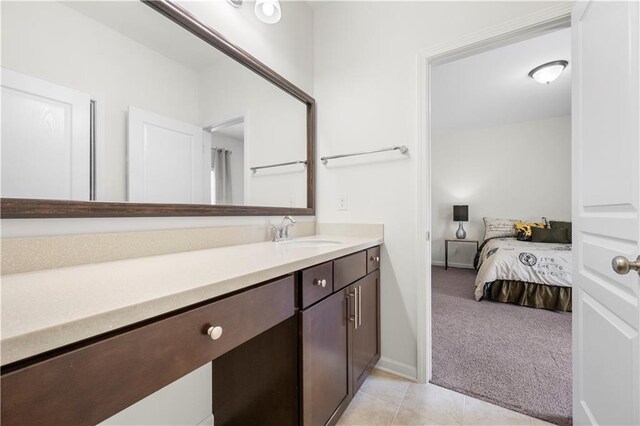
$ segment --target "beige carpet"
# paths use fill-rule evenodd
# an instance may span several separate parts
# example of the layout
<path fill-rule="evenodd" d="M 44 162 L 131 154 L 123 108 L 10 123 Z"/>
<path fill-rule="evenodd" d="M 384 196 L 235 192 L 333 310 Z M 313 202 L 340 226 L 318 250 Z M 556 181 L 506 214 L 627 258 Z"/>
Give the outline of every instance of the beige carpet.
<path fill-rule="evenodd" d="M 473 296 L 475 275 L 473 270 L 451 268 L 445 271 L 443 267 L 432 267 L 433 322 L 432 326 L 433 362 L 433 383 L 485 401 L 559 425 L 572 425 L 571 318 L 571 313 L 561 313 L 490 301 L 476 302 Z"/>

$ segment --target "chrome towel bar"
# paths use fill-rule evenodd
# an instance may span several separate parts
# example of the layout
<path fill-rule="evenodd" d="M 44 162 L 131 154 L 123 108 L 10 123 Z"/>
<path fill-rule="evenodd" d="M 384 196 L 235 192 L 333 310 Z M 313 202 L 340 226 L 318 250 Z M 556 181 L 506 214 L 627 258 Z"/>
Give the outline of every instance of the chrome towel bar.
<path fill-rule="evenodd" d="M 289 165 L 302 164 L 306 167 L 307 165 L 307 161 L 305 160 L 297 160 L 299 161 L 294 161 L 282 163 L 268 165 L 251 167 L 250 168 L 250 169 L 254 175 L 255 174 L 257 170 L 271 168 L 285 166 Z"/>
<path fill-rule="evenodd" d="M 325 166 L 328 162 L 328 160 L 356 156 L 384 152 L 397 150 L 404 155 L 408 152 L 408 147 L 404 145 L 400 146 L 397 146 L 375 150 L 366 151 L 354 153 L 328 156 L 321 157 L 321 161 Z"/>

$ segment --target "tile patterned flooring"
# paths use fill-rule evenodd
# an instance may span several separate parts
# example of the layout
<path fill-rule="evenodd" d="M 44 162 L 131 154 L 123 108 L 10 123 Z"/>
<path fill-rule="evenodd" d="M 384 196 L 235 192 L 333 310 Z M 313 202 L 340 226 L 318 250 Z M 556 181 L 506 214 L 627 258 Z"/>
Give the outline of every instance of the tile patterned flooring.
<path fill-rule="evenodd" d="M 338 426 L 408 425 L 478 425 L 541 426 L 550 424 L 543 421 L 431 384 L 418 384 L 383 371 L 374 369 L 338 422 Z"/>

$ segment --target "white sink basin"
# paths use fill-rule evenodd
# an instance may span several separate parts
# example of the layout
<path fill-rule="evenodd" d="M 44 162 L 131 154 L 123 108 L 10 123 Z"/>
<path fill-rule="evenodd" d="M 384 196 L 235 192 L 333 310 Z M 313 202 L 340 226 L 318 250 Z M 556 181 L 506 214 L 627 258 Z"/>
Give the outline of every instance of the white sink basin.
<path fill-rule="evenodd" d="M 315 240 L 294 240 L 282 241 L 277 244 L 279 244 L 291 247 L 309 248 L 322 247 L 332 246 L 338 244 L 342 244 L 338 241 L 328 240 L 322 240 L 319 239 Z"/>

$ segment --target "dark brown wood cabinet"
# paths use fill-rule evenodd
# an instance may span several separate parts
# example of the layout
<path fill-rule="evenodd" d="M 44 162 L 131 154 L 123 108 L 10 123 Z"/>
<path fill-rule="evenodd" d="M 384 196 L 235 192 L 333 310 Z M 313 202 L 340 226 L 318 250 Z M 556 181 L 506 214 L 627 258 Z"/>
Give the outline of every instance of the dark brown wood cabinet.
<path fill-rule="evenodd" d="M 298 346 L 299 325 L 297 316 L 293 316 L 288 319 L 213 361 L 212 365 L 213 409 L 216 425 L 237 426 L 255 425 L 266 426 L 295 426 L 299 424 L 299 402 L 298 393 L 299 379 L 297 366 L 299 357 Z"/>
<path fill-rule="evenodd" d="M 370 273 L 374 271 L 379 269 L 380 265 L 380 245 L 367 250 L 366 254 L 367 260 L 367 273 Z"/>
<path fill-rule="evenodd" d="M 338 420 L 380 357 L 380 292 L 379 247 L 374 247 L 314 266 L 228 296 L 204 302 L 101 336 L 3 367 L 0 383 L 2 397 L 1 412 L 3 424 L 96 424 L 208 362 L 213 362 L 213 409 L 216 425 L 334 425 Z"/>
<path fill-rule="evenodd" d="M 353 294 L 357 294 L 358 311 L 357 316 L 358 325 L 353 327 L 352 334 L 352 363 L 353 393 L 355 394 L 359 389 L 371 370 L 380 358 L 380 317 L 379 313 L 380 291 L 380 272 L 377 270 L 351 285 L 350 289 Z"/>
<path fill-rule="evenodd" d="M 333 262 L 328 262 L 306 269 L 301 272 L 301 284 L 299 290 L 301 294 L 301 307 L 305 308 L 333 293 Z"/>
<path fill-rule="evenodd" d="M 361 251 L 335 260 L 333 261 L 334 267 L 334 291 L 337 291 L 356 281 L 356 280 L 367 274 L 367 262 L 366 251 Z"/>
<path fill-rule="evenodd" d="M 348 401 L 350 396 L 348 358 L 349 352 L 348 311 L 346 291 L 342 290 L 335 293 L 326 299 L 301 313 L 301 345 L 302 421 L 303 425 L 324 425 L 329 421 L 341 404 Z"/>
<path fill-rule="evenodd" d="M 273 282 L 140 326 L 128 331 L 23 366 L 3 367 L 1 382 L 1 415 L 3 424 L 10 425 L 47 424 L 96 424 L 100 422 L 203 365 L 221 356 L 282 322 L 295 314 L 293 275 L 289 275 Z M 219 326 L 222 332 L 214 341 L 208 334 L 208 328 Z"/>
<path fill-rule="evenodd" d="M 334 283 L 335 292 L 329 297 L 301 312 L 301 373 L 302 393 L 301 397 L 302 423 L 306 425 L 331 425 L 335 424 L 380 357 L 380 278 L 379 263 L 375 258 L 379 253 L 379 248 L 375 247 L 371 254 L 374 258 L 372 263 L 366 250 L 333 261 Z M 371 269 L 371 273 L 367 274 L 367 269 Z"/>

